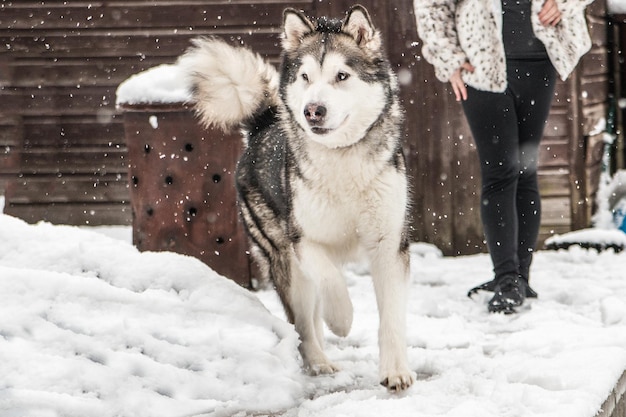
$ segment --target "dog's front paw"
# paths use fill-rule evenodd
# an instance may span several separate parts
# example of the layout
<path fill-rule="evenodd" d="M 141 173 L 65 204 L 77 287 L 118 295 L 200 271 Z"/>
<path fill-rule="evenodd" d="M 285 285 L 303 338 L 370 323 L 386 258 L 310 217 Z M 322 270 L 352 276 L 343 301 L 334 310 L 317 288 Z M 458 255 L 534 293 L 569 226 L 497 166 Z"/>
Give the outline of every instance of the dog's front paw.
<path fill-rule="evenodd" d="M 314 376 L 322 375 L 327 374 L 332 374 L 339 371 L 340 369 L 338 366 L 328 361 L 324 362 L 321 362 L 307 365 L 307 368 L 310 374 Z"/>
<path fill-rule="evenodd" d="M 385 386 L 390 392 L 397 392 L 402 391 L 408 389 L 412 385 L 415 380 L 415 374 L 407 369 L 408 370 L 401 371 L 397 370 L 386 375 L 382 375 L 381 385 Z"/>

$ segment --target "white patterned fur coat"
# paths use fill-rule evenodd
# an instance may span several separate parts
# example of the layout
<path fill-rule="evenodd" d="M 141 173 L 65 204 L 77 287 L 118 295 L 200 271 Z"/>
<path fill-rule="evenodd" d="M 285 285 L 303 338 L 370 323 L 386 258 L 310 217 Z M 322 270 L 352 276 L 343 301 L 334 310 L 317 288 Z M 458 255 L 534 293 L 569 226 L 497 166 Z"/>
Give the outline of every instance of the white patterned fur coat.
<path fill-rule="evenodd" d="M 419 37 L 423 40 L 422 54 L 426 60 L 434 66 L 436 77 L 443 82 L 447 82 L 454 71 L 467 61 L 475 67 L 475 71 L 471 73 L 464 71 L 462 76 L 465 83 L 477 89 L 495 92 L 503 92 L 507 87 L 505 54 L 502 37 L 502 17 L 501 0 L 415 0 L 415 10 Z M 550 59 L 561 79 L 565 80 L 576 66 L 579 60 L 592 46 L 585 17 L 585 7 L 594 0 L 555 0 L 563 17 L 560 23 L 554 27 L 540 25 L 538 14 L 543 4 L 543 0 L 532 0 L 532 26 L 536 37 L 544 43 Z"/>

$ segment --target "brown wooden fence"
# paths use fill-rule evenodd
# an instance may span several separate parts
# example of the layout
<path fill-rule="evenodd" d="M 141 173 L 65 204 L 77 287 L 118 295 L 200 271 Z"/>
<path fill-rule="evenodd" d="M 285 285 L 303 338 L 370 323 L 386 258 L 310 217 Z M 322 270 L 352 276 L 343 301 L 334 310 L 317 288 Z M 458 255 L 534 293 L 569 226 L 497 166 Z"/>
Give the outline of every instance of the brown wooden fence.
<path fill-rule="evenodd" d="M 83 224 L 130 224 L 127 151 L 121 114 L 114 106 L 116 88 L 126 77 L 162 63 L 172 62 L 188 47 L 190 38 L 208 34 L 221 36 L 235 43 L 246 45 L 274 60 L 279 54 L 279 30 L 283 7 L 290 5 L 321 15 L 341 16 L 353 2 L 343 0 L 259 1 L 137 0 L 97 2 L 67 1 L 26 1 L 3 3 L 0 7 L 0 164 L 0 175 L 6 182 L 6 212 L 33 222 L 43 219 L 58 223 Z M 391 62 L 402 79 L 402 101 L 407 113 L 405 148 L 413 181 L 413 238 L 435 244 L 447 254 L 466 254 L 484 250 L 478 207 L 478 167 L 472 139 L 460 109 L 445 85 L 436 81 L 431 66 L 422 60 L 411 0 L 388 2 L 362 0 L 385 38 Z M 542 150 L 540 175 L 544 206 L 542 236 L 588 226 L 598 174 L 601 136 L 589 134 L 605 113 L 608 84 L 606 31 L 604 0 L 598 0 L 588 9 L 594 47 L 568 81 L 559 83 Z"/>

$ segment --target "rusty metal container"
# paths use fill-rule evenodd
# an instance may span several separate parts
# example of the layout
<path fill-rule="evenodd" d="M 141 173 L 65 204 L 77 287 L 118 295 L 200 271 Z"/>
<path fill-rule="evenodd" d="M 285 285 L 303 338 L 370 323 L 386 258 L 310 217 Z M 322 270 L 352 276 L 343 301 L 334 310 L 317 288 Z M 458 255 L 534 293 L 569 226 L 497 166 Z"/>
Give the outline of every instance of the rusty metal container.
<path fill-rule="evenodd" d="M 246 235 L 238 216 L 234 178 L 236 162 L 242 149 L 242 140 L 239 134 L 225 134 L 217 130 L 206 129 L 200 126 L 192 110 L 181 104 L 123 106 L 125 134 L 129 158 L 129 178 L 133 225 L 133 243 L 142 251 L 171 251 L 196 257 L 216 271 L 245 287 L 251 287 L 250 262 Z"/>

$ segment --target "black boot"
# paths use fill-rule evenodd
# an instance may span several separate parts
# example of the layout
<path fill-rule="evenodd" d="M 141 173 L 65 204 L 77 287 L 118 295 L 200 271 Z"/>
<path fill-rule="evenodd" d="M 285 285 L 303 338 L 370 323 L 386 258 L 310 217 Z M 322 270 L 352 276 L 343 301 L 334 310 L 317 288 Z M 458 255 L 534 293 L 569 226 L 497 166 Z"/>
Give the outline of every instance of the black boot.
<path fill-rule="evenodd" d="M 538 298 L 538 295 L 536 291 L 530 287 L 528 280 L 526 278 L 520 277 L 520 278 L 525 286 L 525 297 L 528 298 Z"/>
<path fill-rule="evenodd" d="M 477 286 L 473 288 L 468 292 L 467 296 L 470 298 L 474 295 L 481 291 L 493 292 L 495 288 L 497 283 L 495 279 L 493 279 Z M 520 276 L 520 279 L 523 283 L 525 287 L 525 298 L 538 298 L 538 294 L 535 290 L 531 288 L 526 279 Z"/>
<path fill-rule="evenodd" d="M 516 312 L 514 308 L 522 305 L 525 299 L 526 289 L 527 285 L 523 279 L 513 275 L 498 278 L 494 290 L 494 295 L 488 304 L 488 311 L 492 313 L 498 313 L 511 314 Z"/>

